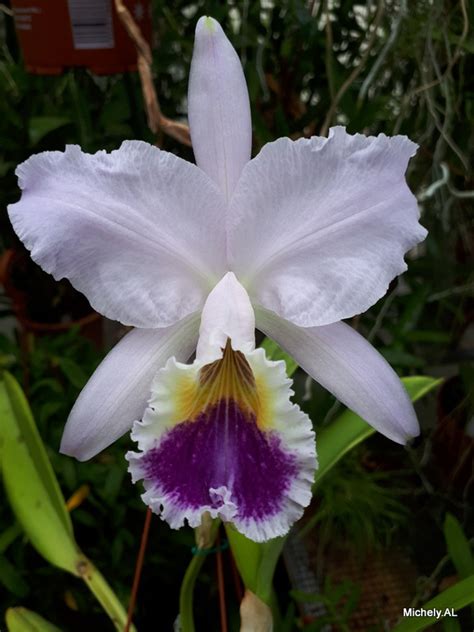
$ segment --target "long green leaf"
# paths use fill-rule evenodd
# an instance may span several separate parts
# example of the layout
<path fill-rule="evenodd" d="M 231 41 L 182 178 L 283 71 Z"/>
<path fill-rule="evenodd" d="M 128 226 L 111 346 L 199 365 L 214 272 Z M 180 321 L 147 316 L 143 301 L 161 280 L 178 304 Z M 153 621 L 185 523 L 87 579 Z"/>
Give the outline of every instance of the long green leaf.
<path fill-rule="evenodd" d="M 15 608 L 10 608 L 7 610 L 5 619 L 6 621 L 8 632 L 61 632 L 59 628 L 52 624 L 36 613 L 21 607 L 17 607 Z"/>
<path fill-rule="evenodd" d="M 247 538 L 236 530 L 231 524 L 226 524 L 226 532 L 236 564 L 246 587 L 257 595 L 268 605 L 272 606 L 272 581 L 275 569 L 286 538 L 280 537 L 264 543 L 257 543 Z"/>
<path fill-rule="evenodd" d="M 470 545 L 458 520 L 452 514 L 447 513 L 445 518 L 444 527 L 444 533 L 449 555 L 458 574 L 461 579 L 474 575 L 474 561 Z"/>
<path fill-rule="evenodd" d="M 0 534 L 0 554 L 4 552 L 11 544 L 13 542 L 22 534 L 22 530 L 20 525 L 16 522 Z M 1 473 L 1 466 L 0 471 Z"/>
<path fill-rule="evenodd" d="M 74 574 L 78 574 L 76 568 L 77 559 L 80 555 L 72 534 L 72 526 L 56 479 L 35 425 L 28 405 L 21 389 L 12 376 L 5 372 L 4 381 L 0 385 L 0 402 L 2 418 L 1 431 L 1 464 L 4 484 L 10 504 L 25 533 L 39 553 L 51 563 Z"/>
<path fill-rule="evenodd" d="M 4 380 L 0 382 L 0 461 L 5 489 L 15 516 L 33 546 L 50 563 L 79 577 L 83 580 L 102 606 L 118 630 L 123 630 L 127 616 L 125 611 L 114 593 L 101 574 L 80 550 L 74 539 L 71 521 L 65 507 L 65 502 L 34 421 L 28 404 L 20 387 L 11 375 L 4 373 Z"/>
<path fill-rule="evenodd" d="M 73 531 L 70 516 L 66 509 L 64 500 L 32 415 L 30 408 L 22 390 L 18 383 L 6 370 L 3 374 L 3 381 L 0 385 L 0 460 L 2 455 L 1 446 L 2 442 L 8 438 L 23 442 L 29 453 L 36 472 L 36 476 L 40 479 L 41 484 L 48 496 L 48 500 L 68 534 L 72 537 Z"/>
<path fill-rule="evenodd" d="M 25 444 L 18 440 L 7 439 L 4 443 L 4 447 L 2 459 L 2 468 L 4 484 L 10 504 L 24 531 L 37 551 L 52 564 L 77 575 L 76 562 L 80 553 L 74 541 L 59 518 L 51 501 L 41 482 Z"/>
<path fill-rule="evenodd" d="M 444 618 L 443 623 L 443 632 L 462 632 L 460 624 L 458 620 L 450 617 L 448 618 Z"/>
<path fill-rule="evenodd" d="M 451 611 L 456 611 L 474 602 L 474 575 L 471 576 L 450 587 L 422 606 L 423 612 L 436 610 L 441 611 L 440 617 L 451 616 Z M 397 625 L 393 628 L 392 632 L 416 632 L 424 629 L 440 620 L 434 613 L 433 616 L 426 616 L 406 617 Z M 416 608 L 422 613 L 421 608 Z"/>

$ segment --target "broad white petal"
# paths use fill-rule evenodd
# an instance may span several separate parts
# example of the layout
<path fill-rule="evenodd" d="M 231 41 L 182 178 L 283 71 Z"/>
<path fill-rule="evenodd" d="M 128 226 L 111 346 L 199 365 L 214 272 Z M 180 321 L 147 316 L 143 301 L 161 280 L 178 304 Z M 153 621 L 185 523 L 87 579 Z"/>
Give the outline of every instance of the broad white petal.
<path fill-rule="evenodd" d="M 9 207 L 10 218 L 15 230 L 39 265 L 57 279 L 67 277 L 77 289 L 84 293 L 97 311 L 124 324 L 142 327 L 158 327 L 170 325 L 200 308 L 210 288 L 225 273 L 224 199 L 212 181 L 194 165 L 144 142 L 130 141 L 109 154 L 103 150 L 93 155 L 83 153 L 78 146 L 68 146 L 65 152 L 46 152 L 33 156 L 17 168 L 22 193 L 21 201 Z"/>
<path fill-rule="evenodd" d="M 302 328 L 283 320 L 273 313 L 260 309 L 256 311 L 257 328 L 273 339 L 286 351 L 290 354 L 309 375 L 337 397 L 340 401 L 359 415 L 378 431 L 394 441 L 403 444 L 420 433 L 416 416 L 409 397 L 397 375 L 383 357 L 360 335 L 349 326 L 342 322 L 320 327 Z"/>
<path fill-rule="evenodd" d="M 143 416 L 151 391 L 151 385 L 155 375 L 172 355 L 183 362 L 187 360 L 196 348 L 199 323 L 199 315 L 192 315 L 170 327 L 151 330 L 136 329 L 127 334 L 110 352 L 99 366 L 79 396 L 69 416 L 61 442 L 61 452 L 75 457 L 80 460 L 87 460 L 111 444 L 131 428 L 134 421 Z"/>
<path fill-rule="evenodd" d="M 294 142 L 284 138 L 269 144 L 244 169 L 232 199 L 229 215 L 229 266 L 248 290 L 253 303 L 258 303 L 300 326 L 325 325 L 364 311 L 384 295 L 391 280 L 406 269 L 403 254 L 426 236 L 426 230 L 418 224 L 419 213 L 416 200 L 406 184 L 404 175 L 409 158 L 415 153 L 416 145 L 403 136 L 389 138 L 384 135 L 373 137 L 347 134 L 342 127 L 331 129 L 328 139 L 315 137 Z"/>
<path fill-rule="evenodd" d="M 250 160 L 251 150 L 251 118 L 248 92 L 244 75 L 239 57 L 224 33 L 219 23 L 210 17 L 201 17 L 197 24 L 189 84 L 188 99 L 189 119 L 193 148 L 197 165 L 215 181 L 229 200 L 244 166 Z"/>

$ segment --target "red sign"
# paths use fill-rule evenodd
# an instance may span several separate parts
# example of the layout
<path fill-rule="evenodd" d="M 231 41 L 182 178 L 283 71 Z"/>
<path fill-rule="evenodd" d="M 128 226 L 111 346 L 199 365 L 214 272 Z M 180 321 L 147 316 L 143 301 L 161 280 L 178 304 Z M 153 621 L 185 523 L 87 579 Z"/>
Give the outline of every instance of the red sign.
<path fill-rule="evenodd" d="M 12 6 L 16 28 L 27 71 L 37 74 L 60 74 L 66 67 L 77 66 L 86 67 L 96 74 L 111 74 L 135 70 L 137 56 L 135 47 L 124 28 L 114 8 L 114 0 L 12 0 Z M 146 39 L 151 41 L 151 0 L 125 0 L 125 4 L 136 21 Z"/>

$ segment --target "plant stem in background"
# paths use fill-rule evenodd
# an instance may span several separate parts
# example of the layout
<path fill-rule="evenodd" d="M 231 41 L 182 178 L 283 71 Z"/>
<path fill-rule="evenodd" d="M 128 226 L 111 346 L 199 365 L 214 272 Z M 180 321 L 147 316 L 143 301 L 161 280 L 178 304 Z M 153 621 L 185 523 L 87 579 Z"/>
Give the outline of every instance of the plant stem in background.
<path fill-rule="evenodd" d="M 124 632 L 129 632 L 131 624 L 136 601 L 141 574 L 143 566 L 145 552 L 148 539 L 150 524 L 151 522 L 152 512 L 150 508 L 148 508 L 146 513 L 139 551 L 137 558 L 131 594 L 127 615 L 127 620 Z"/>
<path fill-rule="evenodd" d="M 80 77 L 72 70 L 69 75 L 69 88 L 76 113 L 76 118 L 78 130 L 78 135 L 80 139 L 80 144 L 84 150 L 91 150 L 92 134 L 92 125 L 89 110 L 85 103 L 78 81 Z"/>
<path fill-rule="evenodd" d="M 332 102 L 320 131 L 320 136 L 326 136 L 332 121 L 338 105 L 347 90 L 363 70 L 373 47 L 377 39 L 378 31 L 384 12 L 384 1 L 379 1 L 376 15 L 374 19 L 372 31 L 363 54 L 358 64 L 353 70 L 347 79 L 341 86 Z"/>
<path fill-rule="evenodd" d="M 122 0 L 115 0 L 115 7 L 118 15 L 126 30 L 136 47 L 137 51 L 137 60 L 138 70 L 140 77 L 148 124 L 151 131 L 155 134 L 162 132 L 174 138 L 187 146 L 191 146 L 191 141 L 188 126 L 165 117 L 162 113 L 157 94 L 154 85 L 152 73 L 152 66 L 153 60 L 150 46 L 143 36 L 139 27 Z"/>
<path fill-rule="evenodd" d="M 334 101 L 335 95 L 335 84 L 333 62 L 333 39 L 329 5 L 329 0 L 326 0 L 325 5 L 326 22 L 325 29 L 326 34 L 325 41 L 325 62 L 328 85 L 331 101 Z"/>

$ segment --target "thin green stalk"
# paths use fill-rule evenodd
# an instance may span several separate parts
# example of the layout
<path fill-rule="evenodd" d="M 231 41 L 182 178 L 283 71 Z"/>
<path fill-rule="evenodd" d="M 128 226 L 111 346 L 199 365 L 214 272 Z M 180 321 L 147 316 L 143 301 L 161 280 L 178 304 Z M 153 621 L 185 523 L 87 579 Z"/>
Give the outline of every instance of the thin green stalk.
<path fill-rule="evenodd" d="M 145 123 L 145 120 L 141 106 L 137 97 L 135 84 L 134 82 L 134 78 L 131 73 L 124 73 L 124 84 L 130 107 L 131 123 L 135 138 L 144 139 L 149 137 L 149 131 Z"/>
<path fill-rule="evenodd" d="M 95 566 L 85 557 L 78 562 L 77 567 L 78 574 L 84 581 L 90 590 L 94 595 L 115 626 L 118 631 L 122 632 L 127 622 L 127 615 L 126 611 L 105 579 Z M 132 625 L 130 628 L 131 632 L 136 632 L 136 628 Z"/>
<path fill-rule="evenodd" d="M 202 554 L 198 552 L 194 554 L 192 559 L 188 566 L 181 585 L 179 605 L 180 617 L 180 628 L 182 632 L 195 632 L 193 613 L 193 596 L 195 583 L 206 557 L 204 550 Z M 211 527 L 209 541 L 211 547 L 214 544 L 220 524 L 220 520 L 215 520 Z"/>
<path fill-rule="evenodd" d="M 69 88 L 76 117 L 77 129 L 79 136 L 82 149 L 89 150 L 91 149 L 92 129 L 92 122 L 88 105 L 83 96 L 80 85 L 78 83 L 79 75 L 72 70 L 69 75 Z"/>
<path fill-rule="evenodd" d="M 272 590 L 270 598 L 270 607 L 272 612 L 273 620 L 273 625 L 276 630 L 280 629 L 282 622 L 282 617 L 277 595 L 277 594 L 272 584 Z"/>
<path fill-rule="evenodd" d="M 329 0 L 326 0 L 325 7 L 326 21 L 326 25 L 325 29 L 326 33 L 325 42 L 325 59 L 326 73 L 329 91 L 331 102 L 335 99 L 335 81 L 333 63 L 333 37 L 329 6 Z"/>

